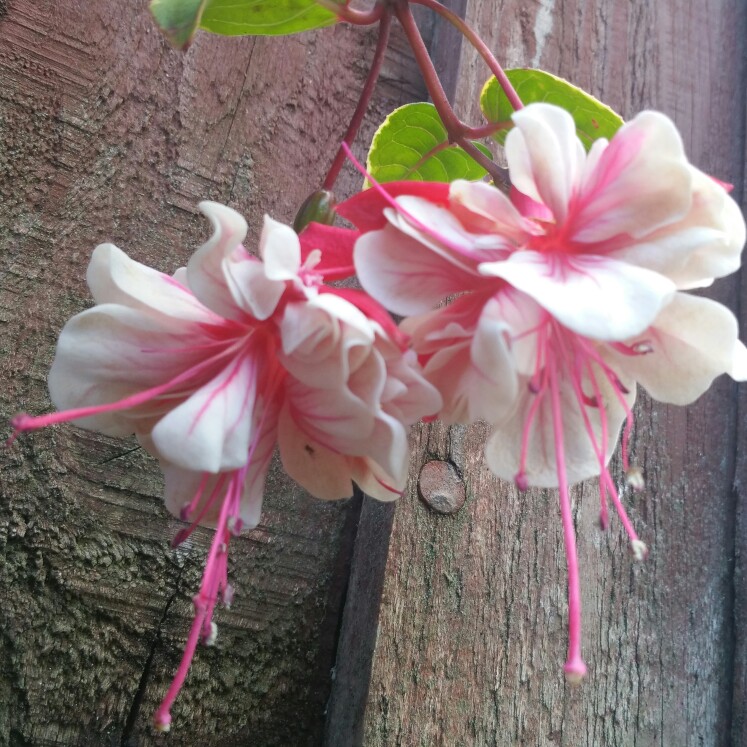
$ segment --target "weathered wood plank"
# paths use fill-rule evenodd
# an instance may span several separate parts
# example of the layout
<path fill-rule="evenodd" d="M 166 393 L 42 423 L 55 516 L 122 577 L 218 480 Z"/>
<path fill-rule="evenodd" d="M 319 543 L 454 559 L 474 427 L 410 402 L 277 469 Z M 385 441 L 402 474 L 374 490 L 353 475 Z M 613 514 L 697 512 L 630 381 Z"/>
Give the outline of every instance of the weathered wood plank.
<path fill-rule="evenodd" d="M 218 199 L 242 211 L 251 225 L 250 248 L 256 240 L 263 212 L 289 222 L 306 194 L 318 185 L 344 132 L 373 49 L 373 33 L 342 27 L 281 39 L 226 39 L 200 34 L 186 56 L 168 49 L 147 13 L 147 3 L 14 0 L 0 4 L 0 377 L 0 423 L 17 411 L 44 412 L 50 408 L 45 382 L 57 334 L 66 319 L 91 304 L 84 278 L 90 251 L 101 241 L 112 240 L 140 261 L 173 272 L 208 235 L 208 227 L 195 210 L 199 199 Z M 0 745 L 152 745 L 149 720 L 178 662 L 192 612 L 190 598 L 198 584 L 210 534 L 202 531 L 174 553 L 168 543 L 178 525 L 161 507 L 161 481 L 156 465 L 131 443 L 62 427 L 35 434 L 0 452 Z M 221 633 L 215 649 L 200 649 L 175 712 L 170 744 L 317 744 L 321 737 L 340 603 L 359 505 L 315 502 L 274 469 L 261 526 L 232 547 L 230 573 L 238 591 L 233 609 L 216 614 Z M 417 94 L 400 45 L 394 46 L 364 139 L 369 138 L 376 118 Z M 361 178 L 351 170 L 340 181 L 342 195 L 358 187 Z"/>
<path fill-rule="evenodd" d="M 652 403 L 643 395 L 639 398 L 634 453 L 649 478 L 645 494 L 626 497 L 633 519 L 652 552 L 646 565 L 633 565 L 618 522 L 604 535 L 597 528 L 598 495 L 593 484 L 576 489 L 576 521 L 582 570 L 585 654 L 591 673 L 581 688 L 568 688 L 563 679 L 566 621 L 566 573 L 555 493 L 535 490 L 523 495 L 489 476 L 480 454 L 487 429 L 424 426 L 415 434 L 410 491 L 396 509 L 362 742 L 368 747 L 399 745 L 743 745 L 745 704 L 744 459 L 739 462 L 739 490 L 734 494 L 738 421 L 743 421 L 744 389 L 737 410 L 737 387 L 721 379 L 707 395 L 686 410 Z M 745 92 L 744 84 L 747 5 L 733 1 L 651 3 L 644 0 L 621 3 L 611 0 L 469 0 L 466 15 L 507 65 L 538 65 L 573 80 L 628 116 L 650 106 L 672 115 L 683 134 L 691 160 L 702 169 L 742 186 L 744 178 Z M 464 479 L 468 502 L 457 514 L 435 514 L 417 496 L 417 476 L 421 465 L 435 458 L 453 463 Z M 474 101 L 487 74 L 469 49 L 463 49 L 457 105 L 477 122 Z M 745 293 L 738 277 L 719 282 L 709 294 L 737 310 Z M 741 551 L 739 574 L 734 574 L 735 539 Z M 736 500 L 740 500 L 741 524 L 736 531 Z"/>

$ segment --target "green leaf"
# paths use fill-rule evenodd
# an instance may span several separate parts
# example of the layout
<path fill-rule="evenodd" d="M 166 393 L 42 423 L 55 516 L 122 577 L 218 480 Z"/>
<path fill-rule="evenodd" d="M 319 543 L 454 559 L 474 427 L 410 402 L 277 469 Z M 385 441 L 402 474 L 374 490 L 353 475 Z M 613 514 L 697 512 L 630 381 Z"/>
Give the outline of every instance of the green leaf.
<path fill-rule="evenodd" d="M 581 89 L 558 77 L 541 70 L 517 68 L 505 72 L 524 104 L 543 102 L 554 104 L 566 109 L 572 116 L 576 124 L 577 134 L 587 150 L 597 138 L 611 138 L 623 123 L 623 119 L 610 108 Z M 513 109 L 495 77 L 491 77 L 483 88 L 480 99 L 480 105 L 484 115 L 490 122 L 502 122 L 510 120 Z M 507 130 L 500 130 L 493 137 L 501 143 L 505 141 Z"/>
<path fill-rule="evenodd" d="M 332 12 L 317 4 L 315 0 L 151 0 L 150 9 L 156 21 L 173 46 L 182 49 L 186 47 L 198 28 L 222 35 L 286 35 L 334 24 L 338 17 Z"/>
<path fill-rule="evenodd" d="M 338 20 L 335 14 L 319 5 L 313 0 L 208 0 L 201 22 L 200 27 L 211 32 L 223 35 L 285 35 L 322 27 L 334 24 Z"/>
<path fill-rule="evenodd" d="M 150 4 L 150 10 L 160 28 L 171 44 L 178 49 L 183 49 L 188 45 L 196 30 L 205 4 L 208 0 L 153 0 Z"/>
<path fill-rule="evenodd" d="M 455 145 L 449 145 L 447 131 L 434 105 L 427 103 L 414 103 L 402 106 L 389 115 L 374 135 L 367 159 L 367 171 L 377 181 L 383 183 L 402 180 L 450 182 L 457 179 L 480 180 L 488 173 L 462 149 Z M 492 157 L 489 149 L 478 143 L 474 143 L 487 157 Z"/>

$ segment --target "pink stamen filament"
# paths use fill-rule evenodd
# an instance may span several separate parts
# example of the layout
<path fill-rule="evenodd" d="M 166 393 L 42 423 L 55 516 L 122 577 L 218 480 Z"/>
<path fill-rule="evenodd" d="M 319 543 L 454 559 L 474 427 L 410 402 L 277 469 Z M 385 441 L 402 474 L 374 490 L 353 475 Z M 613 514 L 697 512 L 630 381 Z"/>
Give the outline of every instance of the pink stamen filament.
<path fill-rule="evenodd" d="M 565 458 L 562 411 L 558 382 L 551 349 L 548 348 L 548 373 L 553 421 L 554 440 L 561 512 L 568 573 L 569 634 L 567 662 L 563 668 L 569 681 L 579 681 L 585 676 L 587 669 L 581 655 L 581 596 L 576 543 Z"/>

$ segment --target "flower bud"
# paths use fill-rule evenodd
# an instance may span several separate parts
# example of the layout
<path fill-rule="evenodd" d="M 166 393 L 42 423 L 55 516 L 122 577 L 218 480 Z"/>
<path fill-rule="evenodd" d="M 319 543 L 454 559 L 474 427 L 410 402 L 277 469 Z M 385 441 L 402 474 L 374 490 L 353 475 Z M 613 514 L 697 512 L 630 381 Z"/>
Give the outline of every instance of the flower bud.
<path fill-rule="evenodd" d="M 312 222 L 321 223 L 327 225 L 331 225 L 334 221 L 336 214 L 336 201 L 332 192 L 327 190 L 318 190 L 307 197 L 300 208 L 294 221 L 293 228 L 298 234 Z"/>

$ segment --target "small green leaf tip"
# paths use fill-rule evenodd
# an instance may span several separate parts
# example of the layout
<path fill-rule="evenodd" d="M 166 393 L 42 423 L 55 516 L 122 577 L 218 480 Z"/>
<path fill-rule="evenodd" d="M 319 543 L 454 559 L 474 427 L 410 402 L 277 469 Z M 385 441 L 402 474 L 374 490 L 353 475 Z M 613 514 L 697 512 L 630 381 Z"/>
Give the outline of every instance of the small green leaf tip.
<path fill-rule="evenodd" d="M 458 146 L 450 144 L 447 131 L 434 105 L 427 103 L 415 103 L 402 106 L 389 115 L 374 135 L 367 159 L 367 171 L 379 183 L 404 180 L 449 182 L 459 179 L 475 181 L 483 178 L 487 172 L 474 159 Z M 474 143 L 489 159 L 493 156 L 484 145 Z"/>
<path fill-rule="evenodd" d="M 609 107 L 581 89 L 561 78 L 541 70 L 518 68 L 506 71 L 506 75 L 522 100 L 524 104 L 543 102 L 560 106 L 569 112 L 575 121 L 578 136 L 588 151 L 595 139 L 604 138 L 610 139 L 623 123 L 623 119 Z M 509 120 L 514 110 L 495 77 L 491 77 L 483 88 L 480 99 L 480 104 L 483 114 L 489 122 L 501 122 Z M 505 140 L 507 130 L 500 130 L 493 137 L 502 144 Z"/>

